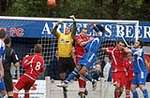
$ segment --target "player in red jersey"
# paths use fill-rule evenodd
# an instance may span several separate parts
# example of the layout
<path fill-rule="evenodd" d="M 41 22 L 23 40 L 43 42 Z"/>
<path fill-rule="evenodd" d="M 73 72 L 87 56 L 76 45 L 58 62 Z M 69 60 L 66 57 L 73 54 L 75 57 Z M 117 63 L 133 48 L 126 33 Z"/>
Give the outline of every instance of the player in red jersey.
<path fill-rule="evenodd" d="M 35 53 L 34 55 L 26 56 L 24 57 L 22 61 L 22 65 L 25 70 L 25 73 L 23 74 L 15 85 L 14 88 L 14 98 L 18 98 L 18 94 L 19 90 L 24 89 L 25 91 L 25 97 L 23 98 L 30 98 L 29 95 L 29 91 L 31 87 L 39 76 L 45 71 L 44 60 L 41 54 L 42 50 L 42 46 L 40 44 L 36 44 L 34 48 L 35 49 Z"/>
<path fill-rule="evenodd" d="M 126 69 L 123 63 L 124 59 L 124 57 L 126 53 L 124 50 L 124 43 L 122 41 L 118 41 L 115 47 L 105 48 L 102 49 L 105 50 L 109 55 L 111 58 L 112 62 L 111 66 L 112 64 L 112 77 L 113 83 L 115 87 L 115 89 L 114 94 L 115 98 L 120 98 L 121 95 L 123 91 L 124 86 L 125 88 L 126 80 L 125 82 L 126 76 Z"/>
<path fill-rule="evenodd" d="M 83 46 L 85 45 L 83 44 L 89 43 L 87 42 L 91 41 L 92 37 L 88 36 L 87 33 L 87 28 L 83 28 L 81 32 L 79 33 L 81 34 L 76 35 L 75 38 L 75 54 L 74 52 L 75 56 L 75 60 L 76 66 L 79 66 L 80 68 L 79 61 L 83 56 L 84 54 L 84 50 L 85 51 Z M 86 80 L 81 77 L 80 76 L 78 80 L 79 86 L 79 95 L 83 94 L 87 95 L 86 84 Z"/>
<path fill-rule="evenodd" d="M 92 40 L 92 37 L 87 35 L 86 32 L 87 34 L 87 28 L 83 28 L 80 34 L 76 35 L 75 38 L 75 51 L 76 61 L 77 65 L 78 65 L 80 58 L 83 56 L 84 52 L 84 46 L 83 48 L 84 45 Z"/>
<path fill-rule="evenodd" d="M 133 79 L 133 68 L 132 55 L 131 53 L 128 53 L 126 58 L 124 60 L 124 64 L 126 68 L 126 88 L 125 86 L 126 90 L 126 98 L 131 98 L 130 95 L 131 88 L 131 84 Z"/>

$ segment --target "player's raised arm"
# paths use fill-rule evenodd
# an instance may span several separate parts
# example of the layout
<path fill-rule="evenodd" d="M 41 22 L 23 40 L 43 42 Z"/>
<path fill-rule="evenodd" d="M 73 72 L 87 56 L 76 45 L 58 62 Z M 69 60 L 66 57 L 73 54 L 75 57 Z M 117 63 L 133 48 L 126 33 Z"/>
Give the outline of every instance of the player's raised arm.
<path fill-rule="evenodd" d="M 100 25 L 102 24 L 93 24 L 94 28 L 93 28 L 96 32 L 100 32 L 98 31 L 102 32 L 106 32 L 105 28 Z"/>
<path fill-rule="evenodd" d="M 57 37 L 58 33 L 57 35 L 57 29 L 60 24 L 62 24 L 62 21 L 58 21 L 54 28 L 52 30 L 52 34 Z"/>
<path fill-rule="evenodd" d="M 76 24 L 76 20 L 74 15 L 70 16 L 70 17 L 73 21 L 73 28 L 71 29 L 72 33 L 72 37 L 73 39 L 76 34 L 77 29 Z"/>

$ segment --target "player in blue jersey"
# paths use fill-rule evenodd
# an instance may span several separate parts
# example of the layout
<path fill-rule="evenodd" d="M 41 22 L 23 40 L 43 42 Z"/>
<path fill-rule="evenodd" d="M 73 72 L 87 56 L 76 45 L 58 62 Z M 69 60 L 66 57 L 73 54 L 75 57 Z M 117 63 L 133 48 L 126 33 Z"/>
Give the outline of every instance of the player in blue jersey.
<path fill-rule="evenodd" d="M 137 40 L 134 45 L 134 48 L 130 49 L 132 50 L 133 58 L 134 59 L 133 62 L 134 71 L 134 75 L 131 88 L 132 89 L 133 97 L 134 98 L 139 98 L 138 95 L 137 91 L 136 90 L 137 87 L 139 87 L 143 93 L 144 98 L 149 98 L 148 96 L 148 92 L 146 88 L 145 87 L 146 79 L 148 72 L 148 71 L 147 67 L 145 63 L 144 56 L 143 44 L 141 40 Z"/>
<path fill-rule="evenodd" d="M 90 66 L 93 66 L 95 61 L 96 61 L 96 53 L 97 53 L 99 48 L 100 48 L 102 36 L 98 36 L 96 37 L 90 38 L 90 41 L 86 41 L 84 45 L 83 46 L 85 51 L 83 56 L 79 61 L 79 65 L 81 66 L 76 67 L 72 73 L 70 73 L 68 77 L 67 77 L 63 83 L 56 85 L 59 87 L 67 87 L 69 82 L 77 78 L 77 76 L 80 76 L 87 79 L 88 80 L 92 82 L 93 86 L 96 84 L 96 80 L 91 77 L 92 76 L 88 74 L 88 70 L 92 67 Z M 97 32 L 105 32 L 105 29 L 100 25 L 94 25 L 94 30 Z"/>
<path fill-rule="evenodd" d="M 4 59 L 5 47 L 4 41 L 6 36 L 6 33 L 5 32 L 2 28 L 0 31 L 0 90 L 1 96 L 2 98 L 5 94 L 5 85 L 3 81 L 4 71 L 2 61 Z"/>

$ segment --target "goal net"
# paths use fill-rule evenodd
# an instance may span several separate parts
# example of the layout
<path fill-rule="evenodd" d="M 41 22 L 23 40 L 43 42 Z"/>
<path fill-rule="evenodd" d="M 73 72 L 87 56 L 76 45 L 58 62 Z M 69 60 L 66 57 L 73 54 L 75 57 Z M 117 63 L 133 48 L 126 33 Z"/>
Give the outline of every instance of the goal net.
<path fill-rule="evenodd" d="M 77 33 L 80 32 L 81 28 L 85 26 L 85 27 L 87 26 L 88 27 L 88 31 L 89 35 L 94 36 L 96 36 L 95 32 L 91 24 L 93 23 L 100 24 L 105 28 L 107 32 L 103 35 L 105 37 L 103 38 L 102 39 L 102 43 L 101 48 L 100 48 L 98 53 L 97 54 L 97 59 L 96 64 L 97 62 L 100 63 L 104 67 L 106 62 L 104 60 L 105 56 L 106 57 L 108 56 L 102 51 L 101 50 L 102 47 L 107 47 L 112 46 L 110 47 L 114 46 L 116 41 L 119 40 L 123 40 L 127 45 L 131 45 L 133 43 L 139 38 L 138 33 L 139 21 L 134 21 L 116 20 L 79 20 L 81 19 L 77 20 Z M 114 89 L 110 82 L 105 82 L 102 80 L 98 82 L 98 85 L 96 91 L 92 91 L 90 83 L 88 81 L 87 87 L 89 91 L 89 95 L 86 97 L 91 98 L 110 98 L 110 96 L 113 96 L 113 91 Z M 46 88 L 47 92 L 46 93 L 47 97 L 53 98 L 54 97 L 59 98 L 63 98 L 63 93 L 62 89 L 56 88 L 56 84 L 60 82 L 61 81 L 55 81 L 53 84 L 50 80 L 47 84 Z M 72 83 L 68 89 L 68 97 L 71 98 L 75 98 L 79 95 L 77 95 L 79 88 L 78 90 L 78 86 L 77 82 Z M 64 23 L 68 23 L 68 20 L 64 21 Z M 55 51 L 58 49 L 56 48 L 53 50 Z M 109 88 L 111 87 L 112 89 Z M 123 95 L 122 98 L 124 97 Z M 46 44 L 45 42 L 44 44 Z M 47 52 L 46 54 L 48 54 Z"/>
<path fill-rule="evenodd" d="M 52 34 L 46 34 L 40 35 L 40 37 L 36 35 L 36 31 L 37 27 L 33 26 L 39 24 L 37 25 L 43 24 L 45 27 L 45 22 L 49 22 L 49 30 L 51 30 L 59 19 L 55 18 L 56 19 L 38 18 L 8 18 L 0 17 L 0 28 L 3 29 L 8 29 L 9 35 L 12 36 L 13 46 L 20 58 L 22 58 L 25 54 L 32 53 L 34 52 L 33 48 L 34 44 L 39 43 L 41 43 L 43 47 L 43 54 L 46 64 L 46 72 L 42 77 L 43 80 L 45 76 L 49 76 L 54 79 L 59 79 L 58 77 L 57 62 L 56 54 L 57 48 L 57 39 L 52 36 L 50 35 Z M 120 39 L 121 39 L 128 44 L 132 44 L 133 42 L 139 38 L 139 34 L 138 30 L 139 26 L 139 21 L 117 20 L 95 20 L 81 19 L 77 19 L 77 32 L 80 32 L 83 27 L 88 27 L 88 31 L 89 35 L 94 36 L 96 36 L 91 24 L 96 23 L 96 24 L 100 24 L 105 28 L 107 32 L 103 35 L 104 37 L 102 40 L 102 44 L 97 55 L 97 61 L 95 62 L 103 62 L 102 66 L 106 66 L 105 65 L 104 59 L 106 55 L 101 49 L 103 47 L 114 46 L 116 41 Z M 55 96 L 61 96 L 60 92 L 61 93 L 62 93 L 60 89 L 59 90 L 53 85 L 58 82 L 57 81 L 53 84 L 43 84 L 41 85 L 46 85 L 44 89 L 46 89 L 46 95 L 50 95 L 46 98 L 58 98 Z M 91 92 L 93 93 L 89 95 L 89 98 L 95 97 L 94 94 L 97 94 L 99 98 L 103 98 L 105 97 L 101 97 L 105 94 L 103 91 L 104 87 L 103 83 L 100 83 L 96 92 Z M 59 28 L 59 30 L 63 32 L 64 28 L 67 26 L 72 24 L 72 20 L 68 19 L 60 19 L 65 22 Z M 24 34 L 26 37 L 20 36 L 23 34 L 23 31 L 21 28 L 25 26 L 26 28 L 24 30 L 29 29 L 30 34 L 27 36 Z M 67 90 L 71 93 L 74 93 L 73 87 L 72 87 Z M 20 69 L 20 73 L 24 73 L 21 67 Z M 40 91 L 43 89 L 41 88 L 37 91 L 40 95 Z M 37 83 L 37 86 L 41 87 L 40 84 Z M 75 98 L 70 95 L 69 98 Z M 79 89 L 75 89 L 76 92 Z M 42 98 L 40 97 L 35 97 L 38 98 Z M 30 95 L 34 95 L 33 93 Z M 45 96 L 44 94 L 41 96 Z M 27 33 L 28 32 L 24 32 L 25 33 Z"/>

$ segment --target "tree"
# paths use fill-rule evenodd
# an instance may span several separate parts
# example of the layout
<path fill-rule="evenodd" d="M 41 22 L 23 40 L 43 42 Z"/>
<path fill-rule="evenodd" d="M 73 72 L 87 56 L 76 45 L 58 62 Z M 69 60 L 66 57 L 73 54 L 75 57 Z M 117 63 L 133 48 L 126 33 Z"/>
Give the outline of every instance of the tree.
<path fill-rule="evenodd" d="M 16 16 L 28 16 L 28 17 L 32 16 L 33 17 L 38 17 L 36 16 L 40 17 L 44 16 L 46 17 L 48 12 L 47 3 L 47 1 L 45 0 L 15 0 L 12 5 L 11 9 L 7 10 L 7 15 Z"/>
<path fill-rule="evenodd" d="M 133 19 L 146 20 L 150 20 L 150 13 L 149 4 L 150 0 L 56 0 L 57 2 L 57 6 L 52 8 L 48 8 L 47 5 L 47 0 L 11 0 L 12 1 L 10 5 L 9 3 L 9 8 L 6 9 L 6 11 L 2 10 L 0 10 L 0 11 L 4 11 L 5 15 L 18 16 L 23 16 L 42 17 L 67 17 L 73 14 L 78 18 L 82 18 L 107 19 Z M 3 0 L 5 1 L 7 1 L 7 0 Z"/>

